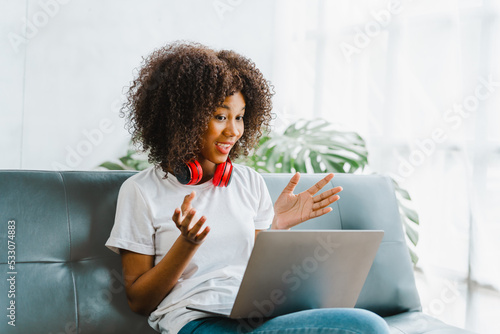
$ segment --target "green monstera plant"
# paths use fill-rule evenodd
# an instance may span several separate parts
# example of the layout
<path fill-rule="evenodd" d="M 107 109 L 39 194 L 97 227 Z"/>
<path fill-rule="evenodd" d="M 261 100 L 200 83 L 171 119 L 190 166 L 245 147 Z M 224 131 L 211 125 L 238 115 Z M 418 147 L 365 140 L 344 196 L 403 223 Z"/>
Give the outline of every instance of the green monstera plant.
<path fill-rule="evenodd" d="M 332 124 L 324 120 L 300 120 L 293 123 L 281 134 L 273 132 L 263 136 L 252 155 L 237 161 L 250 167 L 261 173 L 291 173 L 295 172 L 308 173 L 362 173 L 368 165 L 368 153 L 365 142 L 361 136 L 354 132 L 345 132 L 332 129 Z M 413 248 L 418 244 L 418 232 L 419 218 L 415 210 L 411 209 L 411 198 L 408 192 L 400 187 L 397 182 L 393 180 L 401 218 L 406 233 L 408 246 L 411 258 L 414 264 L 418 262 L 418 257 Z M 131 144 L 126 155 L 113 162 L 109 161 L 103 163 L 99 166 L 111 170 L 142 170 L 150 166 L 145 156 L 136 152 Z"/>
<path fill-rule="evenodd" d="M 331 129 L 331 124 L 323 120 L 315 121 L 300 120 L 290 125 L 282 134 L 272 133 L 262 137 L 254 153 L 249 159 L 240 161 L 260 172 L 285 173 L 295 172 L 314 173 L 339 172 L 353 173 L 364 168 L 368 162 L 368 153 L 363 139 L 356 132 L 342 132 Z"/>
<path fill-rule="evenodd" d="M 148 161 L 145 155 L 137 152 L 133 147 L 132 141 L 130 143 L 126 155 L 121 157 L 116 161 L 107 161 L 103 163 L 98 166 L 109 170 L 135 170 L 139 171 L 147 168 L 152 165 Z"/>

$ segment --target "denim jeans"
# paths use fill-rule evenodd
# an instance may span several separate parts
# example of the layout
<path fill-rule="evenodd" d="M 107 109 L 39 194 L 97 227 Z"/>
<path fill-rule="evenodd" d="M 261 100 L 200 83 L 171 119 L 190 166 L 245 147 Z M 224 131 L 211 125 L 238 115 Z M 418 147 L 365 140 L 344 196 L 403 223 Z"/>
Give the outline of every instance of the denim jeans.
<path fill-rule="evenodd" d="M 349 334 L 356 334 L 367 333 L 372 334 L 385 333 L 389 333 L 389 329 L 386 322 L 379 316 L 367 310 L 351 308 L 326 308 L 324 309 L 315 309 L 297 312 L 263 320 L 251 320 L 253 319 L 238 320 L 219 317 L 212 317 L 195 320 L 188 323 L 180 330 L 179 334 L 189 334 L 193 333 L 197 334 L 210 333 L 227 334 L 231 333 L 274 334 L 282 333 L 291 334 L 324 334 L 328 333 Z"/>

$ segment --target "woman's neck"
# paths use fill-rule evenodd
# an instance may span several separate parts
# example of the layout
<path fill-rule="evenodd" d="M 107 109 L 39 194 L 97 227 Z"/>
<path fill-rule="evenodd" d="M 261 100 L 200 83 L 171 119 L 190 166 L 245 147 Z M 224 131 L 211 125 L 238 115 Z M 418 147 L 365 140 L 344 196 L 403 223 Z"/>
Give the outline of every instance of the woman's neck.
<path fill-rule="evenodd" d="M 203 176 L 200 182 L 199 181 L 200 184 L 205 182 L 209 180 L 214 176 L 216 169 L 216 164 L 206 159 L 199 159 L 198 161 L 200 164 L 202 168 L 203 172 Z"/>

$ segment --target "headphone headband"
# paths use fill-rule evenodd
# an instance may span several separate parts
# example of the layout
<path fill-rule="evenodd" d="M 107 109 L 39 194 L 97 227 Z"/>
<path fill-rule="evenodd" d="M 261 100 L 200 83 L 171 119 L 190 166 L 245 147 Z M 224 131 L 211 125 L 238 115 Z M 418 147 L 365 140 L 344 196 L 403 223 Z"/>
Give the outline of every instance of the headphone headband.
<path fill-rule="evenodd" d="M 202 180 L 203 172 L 200 164 L 197 160 L 193 160 L 177 167 L 173 170 L 177 179 L 181 184 L 192 185 L 198 184 Z M 233 166 L 231 160 L 228 158 L 225 163 L 217 164 L 215 173 L 213 178 L 213 182 L 214 186 L 227 187 L 230 183 L 232 174 Z"/>

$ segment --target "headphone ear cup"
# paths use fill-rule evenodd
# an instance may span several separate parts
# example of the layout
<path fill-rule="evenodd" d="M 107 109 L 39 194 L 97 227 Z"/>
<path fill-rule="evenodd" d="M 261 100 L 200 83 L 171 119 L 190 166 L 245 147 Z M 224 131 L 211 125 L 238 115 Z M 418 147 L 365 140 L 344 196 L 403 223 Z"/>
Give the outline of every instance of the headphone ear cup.
<path fill-rule="evenodd" d="M 199 183 L 203 175 L 201 166 L 198 161 L 194 160 L 185 164 L 180 165 L 175 168 L 174 172 L 177 179 L 181 184 L 189 185 L 193 185 Z"/>
<path fill-rule="evenodd" d="M 230 184 L 232 175 L 232 171 L 233 167 L 231 160 L 228 158 L 225 163 L 219 164 L 216 169 L 213 180 L 213 183 L 215 186 L 226 187 Z"/>

